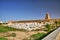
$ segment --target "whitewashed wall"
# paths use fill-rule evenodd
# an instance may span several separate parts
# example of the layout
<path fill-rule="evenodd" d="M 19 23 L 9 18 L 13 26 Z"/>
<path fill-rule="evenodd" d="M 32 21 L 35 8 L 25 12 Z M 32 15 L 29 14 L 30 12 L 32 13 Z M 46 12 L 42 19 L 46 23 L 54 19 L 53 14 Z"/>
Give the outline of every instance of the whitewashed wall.
<path fill-rule="evenodd" d="M 30 23 L 15 23 L 11 24 L 13 23 L 8 24 L 8 26 L 15 28 L 28 30 L 31 31 L 29 30 L 34 30 L 43 28 L 44 23 L 43 25 L 43 23 L 32 22 Z"/>

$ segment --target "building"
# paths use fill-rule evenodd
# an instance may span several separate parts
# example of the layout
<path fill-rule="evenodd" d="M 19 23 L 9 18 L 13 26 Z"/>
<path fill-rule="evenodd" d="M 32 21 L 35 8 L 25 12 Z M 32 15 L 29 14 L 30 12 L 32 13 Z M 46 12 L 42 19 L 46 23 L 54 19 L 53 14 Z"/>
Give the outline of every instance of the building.
<path fill-rule="evenodd" d="M 45 18 L 46 20 L 50 20 L 51 19 L 49 13 L 47 11 Z"/>
<path fill-rule="evenodd" d="M 8 22 L 8 26 L 20 29 L 31 30 L 41 29 L 44 28 L 44 24 L 45 26 L 48 22 L 48 24 L 52 24 L 56 21 L 59 21 L 60 19 L 51 19 L 49 13 L 47 12 L 44 20 L 27 20 L 15 21 L 10 21 Z"/>
<path fill-rule="evenodd" d="M 0 21 L 0 25 L 4 24 L 2 23 L 4 22 Z"/>

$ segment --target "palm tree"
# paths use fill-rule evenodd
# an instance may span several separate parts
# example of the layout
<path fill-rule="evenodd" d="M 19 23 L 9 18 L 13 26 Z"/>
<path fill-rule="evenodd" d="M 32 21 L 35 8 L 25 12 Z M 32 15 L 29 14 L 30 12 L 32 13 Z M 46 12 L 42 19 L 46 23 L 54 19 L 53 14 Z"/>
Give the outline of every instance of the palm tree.
<path fill-rule="evenodd" d="M 56 28 L 58 26 L 58 22 L 56 20 L 55 22 Z"/>
<path fill-rule="evenodd" d="M 60 21 L 55 21 L 55 23 L 56 27 L 60 26 Z"/>

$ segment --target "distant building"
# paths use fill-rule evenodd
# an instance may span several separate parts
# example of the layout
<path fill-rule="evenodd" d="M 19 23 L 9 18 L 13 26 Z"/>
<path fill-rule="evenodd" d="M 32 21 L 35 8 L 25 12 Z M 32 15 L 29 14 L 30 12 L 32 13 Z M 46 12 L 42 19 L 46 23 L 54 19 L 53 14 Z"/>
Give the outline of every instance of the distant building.
<path fill-rule="evenodd" d="M 2 23 L 4 22 L 0 21 L 0 25 L 4 24 Z"/>
<path fill-rule="evenodd" d="M 0 20 L 0 25 L 7 25 L 9 23 L 1 21 Z"/>

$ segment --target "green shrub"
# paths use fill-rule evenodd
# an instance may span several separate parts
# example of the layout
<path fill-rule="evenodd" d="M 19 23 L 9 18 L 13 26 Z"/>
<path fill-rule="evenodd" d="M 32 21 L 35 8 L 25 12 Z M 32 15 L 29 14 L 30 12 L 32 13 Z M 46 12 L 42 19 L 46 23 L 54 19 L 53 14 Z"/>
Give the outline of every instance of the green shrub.
<path fill-rule="evenodd" d="M 6 26 L 0 26 L 0 32 L 4 32 L 13 31 L 27 31 L 23 29 L 18 29 Z"/>
<path fill-rule="evenodd" d="M 16 35 L 17 34 L 13 33 L 9 36 L 16 37 Z"/>
<path fill-rule="evenodd" d="M 52 29 L 52 26 L 49 24 L 45 25 L 45 26 L 48 32 L 49 31 Z"/>
<path fill-rule="evenodd" d="M 4 27 L 4 26 L 0 26 L 0 32 L 7 32 L 9 30 L 5 28 Z"/>
<path fill-rule="evenodd" d="M 39 33 L 31 35 L 31 39 L 32 38 L 35 40 L 40 39 L 46 34 L 44 33 Z"/>
<path fill-rule="evenodd" d="M 4 37 L 0 37 L 0 40 L 8 40 L 8 39 Z"/>

